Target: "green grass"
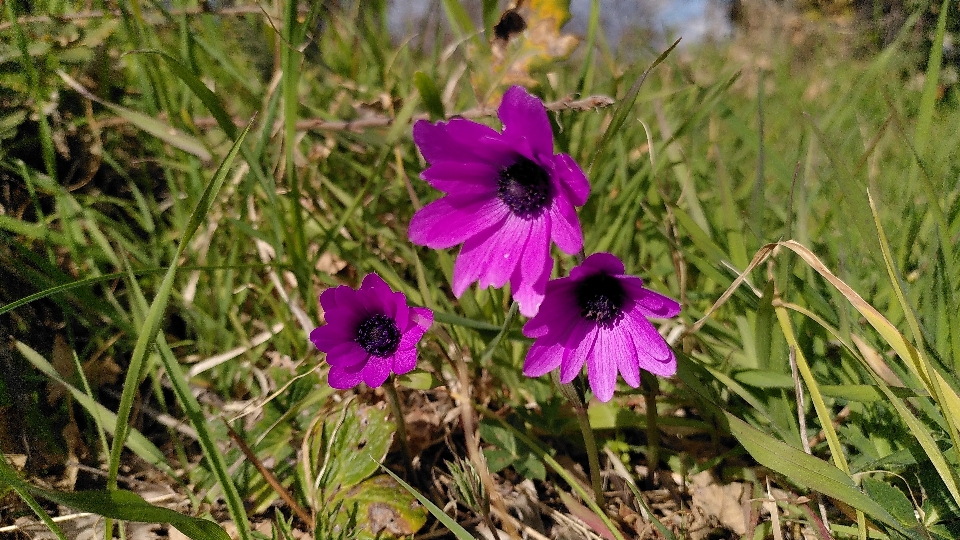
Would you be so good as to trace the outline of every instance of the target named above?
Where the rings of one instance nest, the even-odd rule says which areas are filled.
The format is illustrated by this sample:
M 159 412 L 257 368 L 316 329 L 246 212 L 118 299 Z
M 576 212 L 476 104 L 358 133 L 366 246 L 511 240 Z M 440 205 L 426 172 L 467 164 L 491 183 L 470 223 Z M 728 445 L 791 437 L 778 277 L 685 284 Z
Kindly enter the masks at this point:
M 659 381 L 660 442 L 652 441 L 642 393 L 622 386 L 613 402 L 591 413 L 604 466 L 632 476 L 602 509 L 562 463 L 587 463 L 574 413 L 549 381 L 520 375 L 527 344 L 515 325 L 502 330 L 511 300 L 505 292 L 469 290 L 459 301 L 449 292 L 454 254 L 414 247 L 405 230 L 417 207 L 437 197 L 418 176 L 425 166 L 411 139 L 412 117 L 474 110 L 500 83 L 486 78 L 490 54 L 459 2 L 443 2 L 452 31 L 435 43 L 388 36 L 382 2 L 345 2 L 345 8 L 264 8 L 237 14 L 201 14 L 191 2 L 175 2 L 171 13 L 152 2 L 133 1 L 117 14 L 34 22 L 7 1 L 0 31 L 0 239 L 0 329 L 7 341 L 0 373 L 0 447 L 6 456 L 29 455 L 22 477 L 58 478 L 76 459 L 105 473 L 81 475 L 76 489 L 115 489 L 120 470 L 151 468 L 189 502 L 184 513 L 235 522 L 241 538 L 255 538 L 254 523 L 274 519 L 275 534 L 289 539 L 291 527 L 316 531 L 317 537 L 349 537 L 368 523 L 341 495 L 354 488 L 372 505 L 385 496 L 378 461 L 400 472 L 400 453 L 383 438 L 371 447 L 346 414 L 380 419 L 385 396 L 365 388 L 335 393 L 306 334 L 320 322 L 318 293 L 375 271 L 410 300 L 438 312 L 415 373 L 398 381 L 408 409 L 427 416 L 430 402 L 445 407 L 420 448 L 423 474 L 441 486 L 455 457 L 475 460 L 462 426 L 496 421 L 500 439 L 479 441 L 482 449 L 523 453 L 494 476 L 479 469 L 479 479 L 513 485 L 534 477 L 543 502 L 628 538 L 640 533 L 616 515 L 616 498 L 635 514 L 651 514 L 663 536 L 686 537 L 686 521 L 636 499 L 646 488 L 637 464 L 686 476 L 709 469 L 722 481 L 755 484 L 753 510 L 760 513 L 765 475 L 793 497 L 780 503 L 780 520 L 845 537 L 952 538 L 960 534 L 960 350 L 958 253 L 951 247 L 960 233 L 960 95 L 955 85 L 938 98 L 939 49 L 918 64 L 894 46 L 856 57 L 839 41 L 812 50 L 767 43 L 759 63 L 756 43 L 678 48 L 641 79 L 665 48 L 612 57 L 597 23 L 571 59 L 552 59 L 533 72 L 543 101 L 602 94 L 619 100 L 613 108 L 552 113 L 557 147 L 590 169 L 591 198 L 580 210 L 586 252 L 611 251 L 652 288 L 681 300 L 684 311 L 662 331 L 673 336 L 680 363 L 677 377 Z M 32 513 L 47 521 L 52 510 L 18 480 L 0 491 L 25 502 L 0 509 L 3 524 Z M 313 524 L 294 521 L 263 468 L 313 516 Z M 392 118 L 388 126 L 345 130 L 329 123 L 365 119 L 371 114 Z M 454 496 L 407 479 L 439 509 Z M 75 14 L 73 3 L 48 0 L 33 13 Z M 229 424 L 264 464 L 258 468 L 228 437 Z M 503 530 L 514 528 L 496 497 L 488 513 Z M 461 502 L 455 521 L 472 528 L 480 519 Z M 950 6 L 946 3 L 932 33 L 941 43 Z M 575 510 L 562 501 L 572 490 L 589 509 Z M 232 350 L 234 356 L 193 371 L 191 367 Z M 804 434 L 798 417 L 796 388 L 803 390 Z M 407 523 L 423 523 L 426 510 L 401 515 Z M 828 524 L 821 523 L 817 494 L 825 495 Z M 67 398 L 48 399 L 51 389 L 65 386 Z M 62 437 L 66 427 L 79 429 L 79 442 Z M 569 271 L 575 259 L 563 256 L 557 272 Z M 122 368 L 121 378 L 107 376 L 111 364 Z M 772 533 L 762 524 L 750 538 Z

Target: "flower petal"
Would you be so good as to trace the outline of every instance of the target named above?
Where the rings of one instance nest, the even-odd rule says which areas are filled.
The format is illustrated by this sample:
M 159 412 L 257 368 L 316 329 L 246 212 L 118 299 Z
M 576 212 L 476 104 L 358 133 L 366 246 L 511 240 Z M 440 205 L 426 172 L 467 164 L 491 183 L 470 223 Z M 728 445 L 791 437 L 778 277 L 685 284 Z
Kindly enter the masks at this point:
M 558 343 L 548 344 L 542 344 L 542 340 L 538 340 L 530 348 L 527 354 L 523 368 L 523 374 L 528 377 L 539 377 L 561 366 L 564 350 L 563 344 Z
M 592 351 L 599 332 L 595 324 L 581 319 L 574 327 L 566 341 L 564 355 L 561 363 L 560 376 L 561 382 L 565 384 L 570 382 L 581 372 L 585 362 Z
M 615 328 L 610 329 L 607 336 L 606 351 L 611 362 L 616 366 L 626 383 L 635 389 L 639 386 L 641 377 L 635 343 L 635 338 L 630 328 L 632 322 L 625 316 Z
M 617 257 L 609 253 L 603 252 L 597 252 L 587 257 L 581 265 L 571 270 L 570 277 L 575 280 L 581 280 L 598 273 L 605 273 L 609 275 L 618 276 L 624 274 L 624 266 L 621 260 Z
M 392 367 L 394 372 L 399 375 L 404 374 L 412 370 L 416 366 L 417 360 L 417 351 L 415 347 L 406 349 L 402 348 L 398 349 L 392 360 Z
M 338 344 L 326 354 L 326 362 L 331 365 L 347 366 L 365 363 L 370 355 L 354 341 L 349 341 Z
M 577 283 L 567 278 L 560 278 L 547 283 L 544 300 L 537 314 L 524 325 L 522 332 L 524 336 L 532 338 L 540 338 L 547 337 L 549 341 L 559 340 L 564 341 L 569 334 L 569 329 L 580 320 L 579 313 L 580 309 L 576 303 L 575 290 Z
M 500 171 L 501 169 L 489 163 L 442 161 L 433 164 L 421 173 L 421 177 L 434 188 L 444 192 L 459 195 L 483 196 L 487 198 L 496 197 Z
M 673 352 L 651 323 L 636 309 L 627 315 L 633 320 L 630 326 L 636 349 L 639 367 L 655 375 L 670 377 L 676 373 L 676 360 Z
M 500 167 L 509 165 L 515 158 L 511 152 L 505 151 L 510 148 L 503 143 L 501 134 L 486 125 L 460 118 L 455 118 L 445 122 L 438 122 L 434 124 L 424 120 L 417 121 L 413 129 L 413 138 L 422 155 L 431 164 L 446 161 L 487 163 Z
M 671 318 L 675 316 L 680 312 L 681 308 L 680 304 L 671 298 L 651 290 L 643 287 L 640 279 L 631 276 L 620 280 L 622 284 L 627 291 L 628 295 L 636 302 L 637 307 L 644 316 L 655 318 Z
M 500 200 L 495 197 L 484 199 L 451 195 L 432 202 L 414 214 L 409 226 L 408 235 L 412 243 L 435 249 L 445 249 L 464 242 L 469 238 L 501 223 L 506 219 L 510 211 Z
M 550 254 L 550 224 L 546 219 L 530 220 L 530 232 L 523 249 L 522 255 L 516 266 L 510 279 L 514 300 L 518 302 L 521 314 L 530 318 L 537 314 L 544 299 L 546 288 L 553 266 L 553 260 Z
M 598 328 L 596 332 L 597 336 L 595 345 L 592 351 L 587 354 L 587 367 L 589 384 L 595 395 L 601 402 L 608 402 L 612 397 L 616 388 L 617 365 L 617 359 L 610 356 L 616 344 L 611 338 L 612 330 L 605 328 Z
M 503 125 L 503 134 L 505 139 L 512 140 L 527 139 L 535 156 L 527 156 L 533 159 L 540 156 L 553 156 L 553 135 L 550 123 L 543 104 L 538 98 L 529 94 L 521 86 L 513 86 L 505 92 L 498 113 Z
M 344 343 L 353 343 L 354 336 L 348 331 L 346 326 L 341 324 L 328 324 L 311 330 L 309 338 L 317 349 L 328 354 L 338 346 Z
M 556 196 L 549 210 L 551 221 L 551 238 L 565 254 L 575 254 L 583 248 L 583 235 L 577 213 L 566 197 Z
M 468 239 L 456 261 L 456 265 L 476 266 L 481 269 L 478 278 L 480 288 L 492 287 L 501 288 L 511 276 L 517 264 L 523 261 L 524 253 L 523 248 L 531 232 L 530 222 L 511 214 L 500 228 L 492 233 L 490 237 L 481 242 L 475 237 Z
M 561 185 L 574 206 L 583 206 L 588 198 L 590 188 L 590 184 L 583 171 L 573 158 L 566 154 L 562 153 L 553 156 L 554 169 L 554 173 L 557 177 Z
M 391 358 L 374 356 L 371 356 L 361 373 L 362 381 L 372 388 L 378 387 L 385 382 L 390 373 L 390 368 L 392 363 Z
M 328 375 L 328 382 L 330 386 L 336 389 L 346 389 L 351 388 L 359 384 L 362 379 L 361 375 L 363 363 L 356 366 L 331 366 Z

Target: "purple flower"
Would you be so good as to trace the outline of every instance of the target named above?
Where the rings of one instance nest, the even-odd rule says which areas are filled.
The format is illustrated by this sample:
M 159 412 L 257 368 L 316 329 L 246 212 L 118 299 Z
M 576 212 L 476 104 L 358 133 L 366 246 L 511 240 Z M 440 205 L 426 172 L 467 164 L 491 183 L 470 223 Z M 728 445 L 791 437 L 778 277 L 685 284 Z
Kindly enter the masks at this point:
M 503 127 L 502 133 L 479 123 L 460 118 L 434 124 L 421 120 L 414 125 L 413 138 L 429 165 L 421 175 L 429 184 L 448 195 L 427 205 L 414 215 L 409 227 L 409 237 L 413 243 L 439 250 L 463 244 L 454 266 L 453 291 L 459 298 L 471 283 L 478 281 L 480 287 L 502 287 L 508 280 L 523 315 L 532 317 L 539 309 L 553 264 L 549 248 L 552 239 L 564 253 L 573 254 L 582 249 L 583 237 L 575 207 L 585 204 L 589 191 L 589 184 L 582 170 L 568 154 L 554 154 L 551 126 L 542 102 L 515 85 L 505 93 L 498 111 Z
M 536 338 L 526 357 L 523 373 L 531 377 L 537 377 L 559 367 L 561 383 L 569 383 L 578 375 L 586 361 L 589 384 L 597 398 L 605 403 L 613 397 L 618 369 L 627 384 L 635 388 L 640 385 L 640 369 L 662 376 L 672 376 L 676 371 L 676 362 L 673 352 L 647 317 L 668 318 L 679 314 L 680 305 L 674 300 L 645 288 L 641 279 L 624 274 L 624 264 L 616 257 L 608 253 L 594 253 L 566 277 L 550 281 L 546 288 L 546 295 L 538 315 L 527 322 L 523 329 L 524 336 Z
M 328 378 L 331 386 L 338 389 L 350 388 L 362 382 L 373 388 L 384 383 L 392 371 L 400 375 L 414 369 L 417 359 L 416 345 L 433 322 L 433 315 L 430 309 L 407 306 L 405 295 L 399 292 L 393 292 L 380 276 L 372 272 L 364 278 L 360 289 L 355 290 L 347 286 L 340 286 L 323 291 L 319 298 L 327 324 L 312 330 L 309 338 L 319 350 L 325 352 L 327 362 L 330 366 Z

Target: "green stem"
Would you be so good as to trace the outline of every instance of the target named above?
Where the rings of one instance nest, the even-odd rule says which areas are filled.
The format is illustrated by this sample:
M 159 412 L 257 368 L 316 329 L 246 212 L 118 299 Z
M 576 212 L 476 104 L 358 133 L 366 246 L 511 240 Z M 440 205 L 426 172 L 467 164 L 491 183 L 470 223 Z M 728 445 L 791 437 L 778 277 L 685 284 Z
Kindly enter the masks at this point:
M 648 455 L 648 474 L 646 480 L 647 485 L 651 488 L 655 486 L 657 480 L 656 476 L 659 466 L 659 452 L 660 448 L 659 437 L 659 431 L 657 421 L 658 417 L 656 403 L 656 396 L 660 390 L 656 376 L 649 373 L 644 372 L 643 382 L 646 414 L 646 420 Z
M 577 418 L 583 437 L 585 447 L 587 452 L 591 479 L 594 496 L 598 506 L 603 507 L 603 502 L 602 481 L 600 473 L 600 468 L 597 444 L 590 424 L 587 406 L 582 404 L 574 403 L 574 408 L 576 412 Z
M 396 433 L 399 440 L 405 468 L 409 479 L 415 479 L 419 476 L 415 474 L 412 457 L 408 444 L 404 415 L 401 407 L 398 393 L 395 384 L 393 375 L 391 375 L 384 385 L 392 413 L 396 420 Z

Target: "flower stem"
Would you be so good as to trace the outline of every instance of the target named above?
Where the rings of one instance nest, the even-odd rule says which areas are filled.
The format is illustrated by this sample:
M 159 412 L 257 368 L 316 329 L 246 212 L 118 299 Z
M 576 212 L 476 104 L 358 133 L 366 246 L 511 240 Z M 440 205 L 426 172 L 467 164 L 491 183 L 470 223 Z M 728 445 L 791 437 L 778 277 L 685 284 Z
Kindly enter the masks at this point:
M 576 412 L 578 422 L 583 436 L 585 447 L 587 452 L 591 479 L 595 500 L 600 508 L 603 508 L 603 502 L 602 481 L 600 473 L 600 468 L 597 444 L 590 424 L 587 406 L 575 403 L 574 408 Z
M 592 429 L 589 423 L 588 406 L 584 398 L 584 394 L 573 384 L 560 382 L 558 371 L 551 371 L 551 377 L 560 390 L 562 395 L 569 401 L 574 408 L 584 441 L 585 448 L 587 452 L 594 498 L 599 507 L 603 508 L 602 482 L 600 471 L 598 449 Z
M 657 474 L 660 460 L 659 455 L 660 446 L 659 441 L 658 417 L 656 403 L 656 396 L 659 391 L 659 387 L 657 379 L 654 375 L 644 372 L 643 383 L 646 414 L 647 442 L 648 450 L 647 454 L 648 462 L 648 474 L 646 479 L 647 487 L 652 488 L 657 484 Z
M 395 384 L 393 374 L 387 380 L 384 386 L 396 424 L 396 433 L 400 443 L 400 447 L 406 471 L 409 479 L 417 479 L 419 475 L 414 474 L 414 469 L 412 457 L 408 444 L 407 435 L 405 425 L 405 418 L 401 407 L 400 400 Z

